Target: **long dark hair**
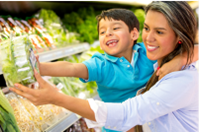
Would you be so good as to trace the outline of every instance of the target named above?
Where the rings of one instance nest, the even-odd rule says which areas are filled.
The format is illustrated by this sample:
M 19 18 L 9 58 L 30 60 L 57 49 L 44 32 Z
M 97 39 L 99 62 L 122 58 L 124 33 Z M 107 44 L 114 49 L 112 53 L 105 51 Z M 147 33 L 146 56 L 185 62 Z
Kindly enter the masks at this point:
M 164 57 L 162 63 L 161 61 L 160 67 L 171 60 L 176 56 L 185 52 L 187 53 L 187 60 L 186 64 L 184 68 L 192 61 L 194 45 L 194 40 L 196 35 L 197 25 L 196 19 L 194 15 L 194 13 L 190 6 L 189 6 L 187 2 L 183 1 L 154 1 L 145 8 L 145 13 L 147 14 L 148 11 L 151 10 L 159 12 L 163 14 L 166 18 L 168 22 L 170 27 L 172 28 L 176 35 L 177 36 L 181 39 L 182 43 L 183 44 L 177 44 L 177 45 L 174 50 L 165 57 Z M 158 76 L 156 76 L 156 72 L 158 72 L 156 70 L 148 82 L 146 86 L 146 89 L 141 93 L 143 93 L 149 90 L 158 80 Z M 135 129 L 136 132 L 142 132 L 142 128 L 140 126 L 136 126 Z

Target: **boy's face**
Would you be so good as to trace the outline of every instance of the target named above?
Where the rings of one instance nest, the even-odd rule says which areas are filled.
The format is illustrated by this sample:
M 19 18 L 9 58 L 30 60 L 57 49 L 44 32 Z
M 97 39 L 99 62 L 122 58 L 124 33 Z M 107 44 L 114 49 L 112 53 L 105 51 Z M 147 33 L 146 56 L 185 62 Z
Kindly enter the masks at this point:
M 128 57 L 132 55 L 132 47 L 134 43 L 133 43 L 136 38 L 134 36 L 134 30 L 130 32 L 128 27 L 123 21 L 119 20 L 113 20 L 115 19 L 108 20 L 107 17 L 105 21 L 105 19 L 102 19 L 99 23 L 99 37 L 100 45 L 102 49 L 103 50 L 110 55 L 118 57 L 120 57 L 124 56 L 126 58 L 130 58 Z

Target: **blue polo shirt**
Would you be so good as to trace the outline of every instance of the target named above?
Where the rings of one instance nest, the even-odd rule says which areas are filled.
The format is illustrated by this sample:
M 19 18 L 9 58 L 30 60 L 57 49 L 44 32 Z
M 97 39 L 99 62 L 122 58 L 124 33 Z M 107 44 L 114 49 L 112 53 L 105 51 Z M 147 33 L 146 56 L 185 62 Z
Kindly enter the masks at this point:
M 157 61 L 152 61 L 148 59 L 146 55 L 146 51 L 145 47 L 143 43 L 138 43 L 133 46 L 133 64 L 132 64 L 123 57 L 118 58 L 107 54 L 102 54 L 98 53 L 98 52 L 93 55 L 91 59 L 84 61 L 83 64 L 85 64 L 88 70 L 88 80 L 86 81 L 84 79 L 80 78 L 81 82 L 85 82 L 96 81 L 98 88 L 97 90 L 100 97 L 104 102 L 122 102 L 126 100 L 135 96 L 137 91 L 141 88 L 144 87 L 154 71 L 153 64 Z

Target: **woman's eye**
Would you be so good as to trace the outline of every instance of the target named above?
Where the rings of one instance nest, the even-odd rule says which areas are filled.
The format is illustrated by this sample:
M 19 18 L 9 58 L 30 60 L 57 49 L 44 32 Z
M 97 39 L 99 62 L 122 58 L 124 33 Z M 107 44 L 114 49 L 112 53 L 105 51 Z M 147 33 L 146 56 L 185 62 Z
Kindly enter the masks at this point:
M 145 28 L 144 26 L 144 30 L 147 31 L 150 29 L 146 27 Z
M 163 32 L 159 31 L 156 32 L 159 34 L 163 34 Z

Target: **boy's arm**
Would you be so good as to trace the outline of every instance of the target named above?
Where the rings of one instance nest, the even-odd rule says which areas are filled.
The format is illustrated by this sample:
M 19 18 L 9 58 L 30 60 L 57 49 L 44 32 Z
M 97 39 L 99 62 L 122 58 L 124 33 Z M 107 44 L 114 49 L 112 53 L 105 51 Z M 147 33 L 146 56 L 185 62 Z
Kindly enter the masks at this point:
M 86 66 L 82 63 L 72 63 L 64 61 L 59 61 L 57 62 L 42 63 L 41 62 L 39 66 L 40 72 L 40 74 L 44 76 L 51 76 L 68 77 L 76 77 L 86 79 L 88 79 L 88 71 Z
M 88 71 L 86 66 L 82 63 L 72 63 L 64 61 L 51 62 L 45 63 L 40 63 L 39 58 L 39 57 L 37 54 L 36 57 L 40 73 L 40 75 L 45 76 L 51 76 L 68 77 L 76 77 L 86 79 L 88 79 Z
M 163 77 L 169 73 L 176 71 L 177 71 L 181 70 L 182 66 L 184 66 L 185 65 L 187 61 L 187 57 L 186 53 L 181 54 L 183 55 L 178 55 L 173 59 L 169 62 L 164 64 L 157 72 L 156 75 L 159 76 L 159 80 Z M 193 62 L 197 61 L 198 59 L 198 47 L 199 49 L 198 45 L 195 45 L 194 48 L 194 55 L 192 61 Z

